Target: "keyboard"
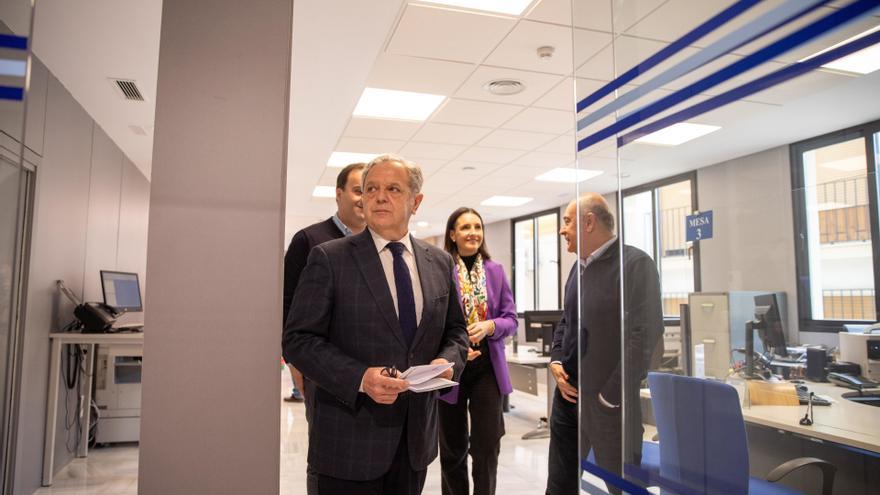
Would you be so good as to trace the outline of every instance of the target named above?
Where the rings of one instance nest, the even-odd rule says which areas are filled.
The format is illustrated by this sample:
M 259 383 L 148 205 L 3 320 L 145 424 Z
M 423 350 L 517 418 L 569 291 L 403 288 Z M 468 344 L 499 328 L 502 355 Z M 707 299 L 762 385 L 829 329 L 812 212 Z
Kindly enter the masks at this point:
M 796 387 L 798 398 L 801 405 L 806 405 L 809 403 L 809 399 L 810 393 L 808 389 L 799 387 Z M 831 402 L 816 395 L 813 395 L 813 406 L 830 406 Z

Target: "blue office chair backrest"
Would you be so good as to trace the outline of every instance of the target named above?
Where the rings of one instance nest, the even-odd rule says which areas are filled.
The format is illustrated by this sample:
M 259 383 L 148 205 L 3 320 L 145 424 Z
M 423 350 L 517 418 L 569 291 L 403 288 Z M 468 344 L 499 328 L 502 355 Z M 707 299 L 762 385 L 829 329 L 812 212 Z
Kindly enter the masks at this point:
M 749 467 L 747 438 L 738 396 L 734 388 L 726 384 L 703 379 L 660 373 L 649 373 L 648 380 L 653 408 L 660 440 L 660 476 L 699 493 L 724 495 L 747 494 L 749 483 Z

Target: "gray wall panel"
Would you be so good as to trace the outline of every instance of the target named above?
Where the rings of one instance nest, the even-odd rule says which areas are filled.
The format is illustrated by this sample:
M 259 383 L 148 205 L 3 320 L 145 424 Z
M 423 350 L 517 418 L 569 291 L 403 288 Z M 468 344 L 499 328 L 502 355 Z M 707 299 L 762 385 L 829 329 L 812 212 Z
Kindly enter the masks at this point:
M 146 302 L 146 251 L 149 215 L 150 184 L 139 169 L 125 157 L 123 161 L 119 221 L 119 241 L 116 256 L 116 268 L 122 271 L 138 272 L 144 300 Z
M 47 95 L 50 75 L 48 69 L 34 56 L 31 64 L 30 84 L 27 95 L 27 99 L 25 139 L 27 147 L 38 155 L 43 155 L 45 118 Z
M 90 179 L 86 253 L 84 277 L 84 299 L 90 301 L 101 301 L 103 297 L 99 275 L 100 269 L 116 269 L 116 257 L 119 226 L 120 186 L 122 182 L 122 172 L 123 154 L 103 131 L 96 125 L 93 140 Z

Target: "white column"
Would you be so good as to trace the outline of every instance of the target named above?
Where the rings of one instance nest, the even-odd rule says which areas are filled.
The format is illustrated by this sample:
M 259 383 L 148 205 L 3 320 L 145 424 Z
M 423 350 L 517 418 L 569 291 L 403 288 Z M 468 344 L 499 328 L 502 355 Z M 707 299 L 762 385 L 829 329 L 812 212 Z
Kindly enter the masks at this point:
M 145 338 L 139 484 L 140 494 L 277 494 L 279 490 L 280 366 L 283 216 L 293 0 L 191 0 L 163 2 L 147 261 L 148 292 L 145 296 Z

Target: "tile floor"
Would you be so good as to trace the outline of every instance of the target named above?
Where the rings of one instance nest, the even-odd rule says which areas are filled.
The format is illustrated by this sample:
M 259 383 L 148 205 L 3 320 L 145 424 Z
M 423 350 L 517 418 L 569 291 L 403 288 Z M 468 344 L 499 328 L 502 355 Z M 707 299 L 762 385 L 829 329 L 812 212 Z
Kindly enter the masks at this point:
M 534 428 L 537 418 L 545 414 L 546 404 L 544 395 L 537 397 L 515 392 L 511 399 L 514 409 L 505 416 L 507 433 L 502 440 L 502 448 L 498 471 L 498 493 L 506 495 L 539 494 L 544 492 L 547 470 L 548 439 L 521 440 L 522 434 Z M 137 446 L 118 446 L 107 448 L 92 449 L 88 458 L 74 460 L 57 475 L 53 486 L 38 490 L 35 495 L 85 494 L 92 495 L 128 495 L 137 493 L 137 474 L 138 452 Z M 280 491 L 282 495 L 304 494 L 307 445 L 303 404 L 281 403 L 281 462 Z M 424 495 L 440 495 L 440 468 L 438 459 L 429 468 Z M 283 373 L 282 395 L 290 390 L 289 374 Z

